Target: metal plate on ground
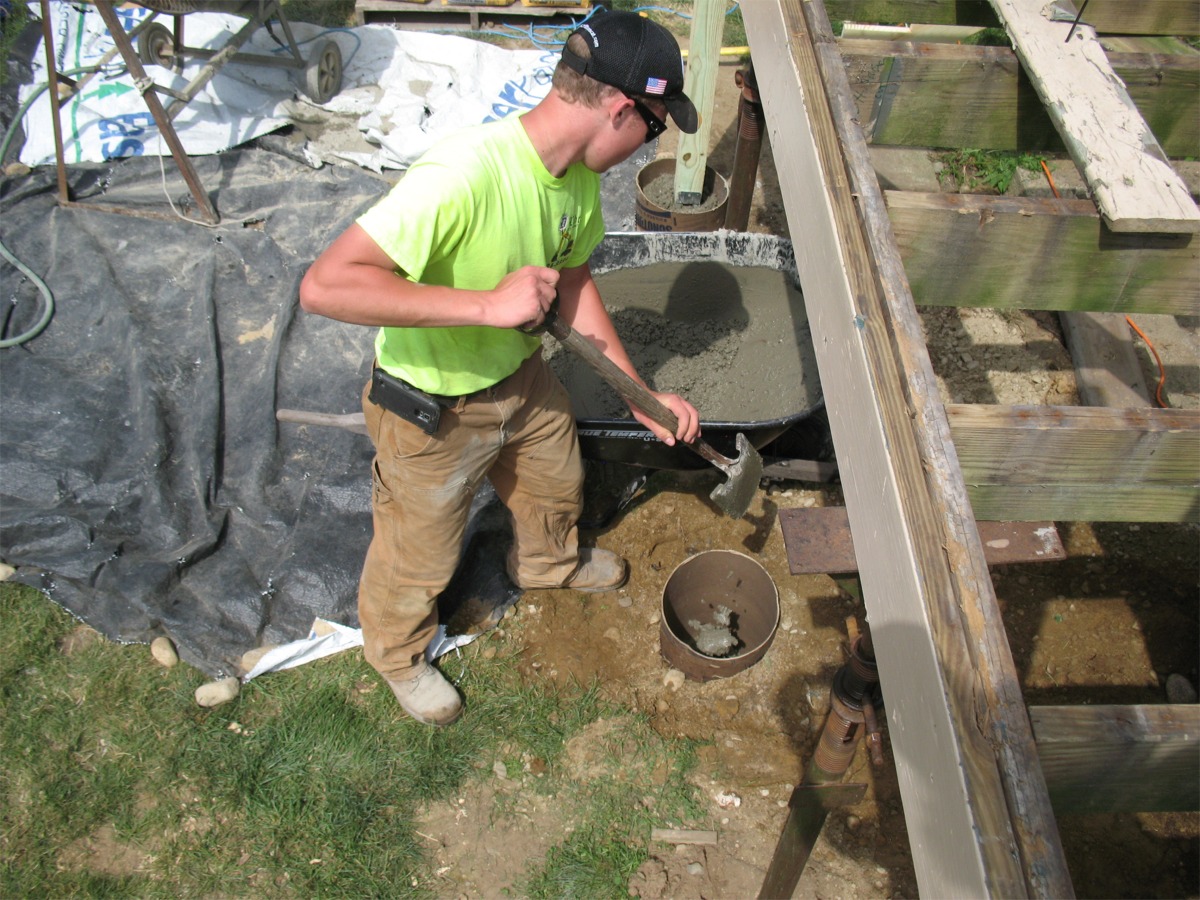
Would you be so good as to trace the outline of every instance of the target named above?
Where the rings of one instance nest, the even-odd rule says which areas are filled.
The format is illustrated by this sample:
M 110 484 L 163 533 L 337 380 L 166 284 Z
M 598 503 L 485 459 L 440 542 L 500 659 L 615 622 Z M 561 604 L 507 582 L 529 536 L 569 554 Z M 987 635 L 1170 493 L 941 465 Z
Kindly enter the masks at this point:
M 781 509 L 779 515 L 791 574 L 835 574 L 858 572 L 858 566 L 847 513 L 844 507 Z M 1064 559 L 1066 555 L 1054 522 L 977 522 L 986 561 L 990 565 L 1047 561 Z

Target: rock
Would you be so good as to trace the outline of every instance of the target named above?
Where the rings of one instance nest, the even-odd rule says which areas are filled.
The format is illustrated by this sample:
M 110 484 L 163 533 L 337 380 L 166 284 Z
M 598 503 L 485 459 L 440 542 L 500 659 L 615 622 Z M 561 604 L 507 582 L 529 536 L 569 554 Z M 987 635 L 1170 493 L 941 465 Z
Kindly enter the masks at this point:
M 159 636 L 150 643 L 150 652 L 155 661 L 167 668 L 171 668 L 178 664 L 179 656 L 173 643 L 169 637 Z
M 4 174 L 9 177 L 20 177 L 30 174 L 31 170 L 29 166 L 18 162 L 7 164 L 4 169 Z
M 16 571 L 14 567 L 4 563 L 0 563 L 0 581 L 7 581 L 14 575 Z
M 226 677 L 201 685 L 195 692 L 195 698 L 198 705 L 208 708 L 218 706 L 228 702 L 237 697 L 240 690 L 240 681 L 235 677 Z
M 633 599 L 627 595 L 623 595 L 618 598 L 618 605 L 623 608 L 630 608 L 633 604 Z
M 498 779 L 505 780 L 508 778 L 508 772 L 506 764 L 503 761 L 499 760 L 494 763 L 492 768 L 493 772 Z
M 714 709 L 721 718 L 727 720 L 731 719 L 736 715 L 740 708 L 740 704 L 736 697 L 725 697 L 714 702 Z
M 683 686 L 686 677 L 683 672 L 672 668 L 667 671 L 663 677 L 663 683 L 665 687 L 673 691 L 677 691 Z
M 271 644 L 267 644 L 250 650 L 243 654 L 239 662 L 239 668 L 242 674 L 249 674 L 266 654 L 277 645 Z
M 741 797 L 734 792 L 730 791 L 728 792 L 722 791 L 715 796 L 715 801 L 720 808 L 727 809 L 740 807 L 741 803 Z
M 1172 704 L 1189 704 L 1196 703 L 1198 698 L 1198 692 L 1186 676 L 1178 674 L 1171 674 L 1167 676 L 1165 688 L 1168 702 Z

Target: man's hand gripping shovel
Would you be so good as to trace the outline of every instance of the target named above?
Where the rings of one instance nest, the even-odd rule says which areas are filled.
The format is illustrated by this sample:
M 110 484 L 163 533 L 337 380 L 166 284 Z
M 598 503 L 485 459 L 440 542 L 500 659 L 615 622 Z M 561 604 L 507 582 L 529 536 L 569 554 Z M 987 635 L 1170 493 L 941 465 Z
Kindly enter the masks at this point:
M 521 330 L 531 334 L 547 332 L 590 365 L 627 403 L 636 407 L 656 423 L 674 433 L 678 427 L 677 417 L 649 391 L 633 379 L 610 360 L 596 347 L 557 315 L 557 296 L 543 322 L 535 328 Z M 727 475 L 727 479 L 711 492 L 710 497 L 723 512 L 737 519 L 747 512 L 762 475 L 763 465 L 760 455 L 741 432 L 736 435 L 737 458 L 727 458 L 700 437 L 686 445 Z

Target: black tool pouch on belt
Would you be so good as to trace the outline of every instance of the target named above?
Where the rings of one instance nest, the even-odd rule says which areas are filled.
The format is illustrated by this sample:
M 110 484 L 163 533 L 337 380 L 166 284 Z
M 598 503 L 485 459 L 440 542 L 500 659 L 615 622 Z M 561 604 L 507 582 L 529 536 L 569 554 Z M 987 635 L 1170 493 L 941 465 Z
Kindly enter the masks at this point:
M 368 399 L 382 408 L 419 427 L 427 434 L 434 435 L 438 428 L 442 408 L 438 401 L 428 394 L 377 367 L 373 371 Z

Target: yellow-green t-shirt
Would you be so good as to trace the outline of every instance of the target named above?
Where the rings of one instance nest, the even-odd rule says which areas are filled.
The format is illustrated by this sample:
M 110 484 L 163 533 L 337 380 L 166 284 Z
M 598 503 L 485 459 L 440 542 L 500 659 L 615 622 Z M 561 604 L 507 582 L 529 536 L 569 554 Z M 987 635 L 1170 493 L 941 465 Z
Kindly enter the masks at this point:
M 491 290 L 507 274 L 529 264 L 560 269 L 584 264 L 603 236 L 598 175 L 581 164 L 572 165 L 561 178 L 552 177 L 541 161 L 516 115 L 502 120 L 472 127 L 440 141 L 419 159 L 387 195 L 358 219 L 358 223 L 407 277 L 416 282 L 477 290 Z M 458 326 L 448 327 L 381 327 L 376 339 L 376 356 L 380 367 L 428 392 L 449 395 L 466 394 L 488 387 L 515 371 L 540 345 L 540 339 L 509 328 Z

